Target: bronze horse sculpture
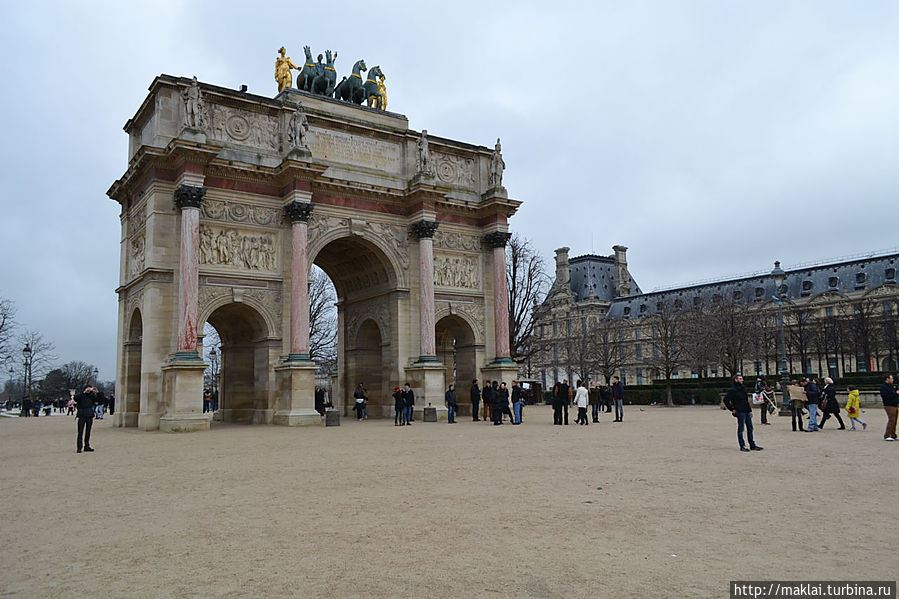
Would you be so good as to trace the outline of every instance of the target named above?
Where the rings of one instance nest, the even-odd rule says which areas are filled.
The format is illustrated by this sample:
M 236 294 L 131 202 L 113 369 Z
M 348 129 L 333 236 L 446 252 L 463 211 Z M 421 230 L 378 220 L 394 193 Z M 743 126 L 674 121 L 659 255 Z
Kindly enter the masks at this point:
M 351 76 L 342 80 L 336 87 L 333 94 L 335 99 L 351 102 L 360 105 L 366 98 L 366 92 L 361 75 L 362 72 L 367 70 L 364 60 L 359 59 L 354 65 Z M 377 89 L 376 83 L 374 88 Z
M 325 55 L 326 63 L 322 64 L 322 55 L 319 53 L 317 63 L 312 62 L 311 50 L 309 46 L 304 46 L 306 60 L 300 73 L 297 77 L 297 88 L 304 91 L 320 95 L 331 96 L 336 82 L 336 71 L 333 65 L 337 58 L 337 51 L 332 55 L 330 50 L 326 50 Z
M 383 99 L 378 86 L 377 77 L 386 77 L 378 65 L 368 71 L 367 79 L 363 86 L 364 92 L 364 97 L 367 102 L 367 106 L 372 107 L 373 105 L 377 108 L 381 107 L 383 103 Z

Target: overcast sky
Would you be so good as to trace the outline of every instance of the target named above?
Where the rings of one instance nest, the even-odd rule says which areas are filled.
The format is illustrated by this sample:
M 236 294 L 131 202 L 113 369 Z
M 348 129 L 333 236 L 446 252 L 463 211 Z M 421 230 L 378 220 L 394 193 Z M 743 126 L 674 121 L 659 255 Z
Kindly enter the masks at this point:
M 55 342 L 60 363 L 79 359 L 99 365 L 102 379 L 114 378 L 119 250 L 119 208 L 104 192 L 125 171 L 128 157 L 124 123 L 136 112 L 155 76 L 165 72 L 274 97 L 273 64 L 279 45 L 298 63 L 307 43 L 315 53 L 338 50 L 337 72 L 342 76 L 359 57 L 385 71 L 390 109 L 407 115 L 412 129 L 489 147 L 501 136 L 509 195 L 525 202 L 510 224 L 544 252 L 550 271 L 555 247 L 570 246 L 572 256 L 588 253 L 609 254 L 614 243 L 627 245 L 630 270 L 643 290 L 769 268 L 777 258 L 786 265 L 898 247 L 899 234 L 899 3 L 892 1 L 828 1 L 488 2 L 350 2 L 274 3 L 157 1 L 151 2 L 2 2 L 0 8 L 3 90 L 0 99 L 2 133 L 2 216 L 0 220 L 0 297 L 15 301 L 20 324 Z

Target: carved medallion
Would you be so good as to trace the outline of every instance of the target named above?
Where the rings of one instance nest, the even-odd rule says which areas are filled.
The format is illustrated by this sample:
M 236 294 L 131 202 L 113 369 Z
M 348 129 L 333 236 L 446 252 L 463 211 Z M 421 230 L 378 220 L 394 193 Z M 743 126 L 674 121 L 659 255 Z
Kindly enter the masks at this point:
M 232 115 L 226 120 L 225 127 L 229 136 L 238 141 L 244 141 L 250 136 L 250 124 L 248 120 L 242 116 L 238 115 Z

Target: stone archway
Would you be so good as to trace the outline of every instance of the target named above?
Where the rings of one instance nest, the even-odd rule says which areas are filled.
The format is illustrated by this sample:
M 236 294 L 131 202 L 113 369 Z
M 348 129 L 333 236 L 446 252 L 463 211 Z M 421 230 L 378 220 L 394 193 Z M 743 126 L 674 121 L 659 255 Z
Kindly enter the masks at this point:
M 272 339 L 264 317 L 255 307 L 243 302 L 230 302 L 215 308 L 206 319 L 218 332 L 221 342 L 221 367 L 219 375 L 219 413 L 223 421 L 247 423 L 271 423 L 276 396 L 275 385 L 272 369 L 278 360 L 280 341 Z
M 124 378 L 117 411 L 114 421 L 120 426 L 132 427 L 138 425 L 138 415 L 141 410 L 141 388 L 143 323 L 140 310 L 135 308 L 129 321 L 127 340 L 124 345 Z
M 478 377 L 478 353 L 473 330 L 464 319 L 456 315 L 442 317 L 436 324 L 436 344 L 438 361 L 443 364 L 445 385 L 448 389 L 449 383 L 454 383 L 459 401 L 459 415 L 470 415 L 471 406 L 468 400 L 468 393 L 472 380 Z
M 447 373 L 465 388 L 472 377 L 512 379 L 518 366 L 510 359 L 504 248 L 509 237 L 508 219 L 520 205 L 503 187 L 501 146 L 486 147 L 412 131 L 404 115 L 341 104 L 289 88 L 269 99 L 187 79 L 163 75 L 154 80 L 149 95 L 125 128 L 130 138 L 127 170 L 107 194 L 121 205 L 122 245 L 117 379 L 126 385 L 139 369 L 139 428 L 173 431 L 206 430 L 210 424 L 202 408 L 204 364 L 199 331 L 207 320 L 222 336 L 220 411 L 226 420 L 294 425 L 321 424 L 320 415 L 314 410 L 315 356 L 310 352 L 309 275 L 312 263 L 324 270 L 338 291 L 337 370 L 331 398 L 338 407 L 346 407 L 359 380 L 368 386 L 374 413 L 389 412 L 391 387 L 410 382 L 419 403 L 442 407 Z M 130 306 L 139 305 L 142 336 L 138 351 L 130 331 Z M 205 118 L 187 120 L 184 91 L 188 91 Z M 438 352 L 436 305 L 459 317 L 442 322 Z M 287 135 L 300 112 L 309 129 L 302 135 Z

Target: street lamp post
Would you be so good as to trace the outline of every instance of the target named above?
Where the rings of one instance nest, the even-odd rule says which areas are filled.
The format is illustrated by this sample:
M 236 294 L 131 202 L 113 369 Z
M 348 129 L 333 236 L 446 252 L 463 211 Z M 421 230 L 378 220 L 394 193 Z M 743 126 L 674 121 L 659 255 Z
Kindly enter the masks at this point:
M 97 368 L 94 368 L 92 373 L 93 375 L 93 386 L 96 386 L 98 381 L 98 376 L 99 372 Z
M 778 373 L 780 380 L 782 399 L 779 415 L 786 416 L 791 414 L 790 408 L 791 402 L 788 395 L 788 388 L 790 381 L 787 363 L 784 327 L 783 302 L 786 298 L 781 296 L 781 289 L 786 277 L 786 273 L 781 267 L 779 261 L 775 261 L 771 275 L 775 284 L 775 295 L 772 297 L 778 306 L 777 324 L 778 328 L 777 348 L 778 354 Z
M 31 394 L 30 395 L 31 384 L 32 350 L 28 342 L 27 342 L 25 348 L 23 348 L 22 353 L 24 360 L 23 387 L 24 387 L 23 391 L 22 412 L 31 407 L 29 405 L 26 409 L 26 399 L 30 405 Z
M 209 352 L 210 362 L 210 381 L 212 405 L 210 407 L 211 411 L 215 412 L 218 408 L 217 368 L 218 364 L 217 365 L 218 356 L 215 347 L 212 347 Z

